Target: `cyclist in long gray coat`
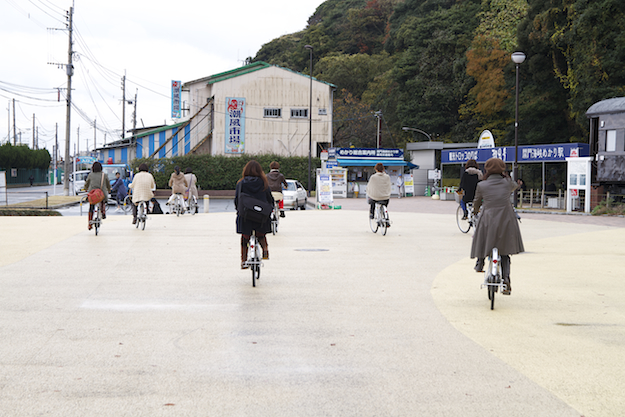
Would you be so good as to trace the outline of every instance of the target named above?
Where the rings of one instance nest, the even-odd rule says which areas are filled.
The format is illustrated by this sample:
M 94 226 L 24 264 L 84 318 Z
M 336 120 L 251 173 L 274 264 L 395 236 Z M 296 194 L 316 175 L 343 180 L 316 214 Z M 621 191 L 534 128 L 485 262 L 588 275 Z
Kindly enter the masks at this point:
M 503 294 L 509 295 L 511 290 L 510 281 L 510 255 L 525 252 L 516 215 L 511 204 L 510 197 L 511 193 L 517 189 L 518 185 L 508 176 L 505 163 L 499 158 L 490 158 L 485 165 L 486 173 L 483 180 L 477 185 L 475 197 L 473 202 L 475 214 L 482 206 L 482 212 L 476 229 L 473 238 L 471 250 L 471 258 L 479 258 L 475 267 L 477 272 L 482 272 L 484 267 L 484 259 L 489 255 L 495 246 L 501 255 L 502 277 L 507 287 Z

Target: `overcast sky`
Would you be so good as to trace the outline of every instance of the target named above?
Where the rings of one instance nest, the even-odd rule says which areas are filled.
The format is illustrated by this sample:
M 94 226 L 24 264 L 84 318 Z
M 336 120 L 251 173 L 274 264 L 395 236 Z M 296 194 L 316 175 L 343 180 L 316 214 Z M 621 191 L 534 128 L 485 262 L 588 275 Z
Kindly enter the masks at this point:
M 52 151 L 55 127 L 57 122 L 60 152 L 64 156 L 66 107 L 63 89 L 58 102 L 58 88 L 67 88 L 67 78 L 64 67 L 55 64 L 68 63 L 68 33 L 66 29 L 66 12 L 74 6 L 74 74 L 72 82 L 72 101 L 80 110 L 71 109 L 71 149 L 73 154 L 79 127 L 80 151 L 93 148 L 94 133 L 93 120 L 97 120 L 97 145 L 102 147 L 106 135 L 107 144 L 122 130 L 122 77 L 126 71 L 126 100 L 132 100 L 137 92 L 137 127 L 171 123 L 171 80 L 188 81 L 237 68 L 248 56 L 255 56 L 262 45 L 280 36 L 304 30 L 309 18 L 324 0 L 241 0 L 237 1 L 197 0 L 164 1 L 158 0 L 0 0 L 0 96 L 4 116 L 0 117 L 0 142 L 5 143 L 8 137 L 13 137 L 13 99 L 15 99 L 15 116 L 17 129 L 22 141 L 32 144 L 33 113 L 39 130 L 39 145 Z M 126 130 L 132 127 L 132 105 L 126 105 Z

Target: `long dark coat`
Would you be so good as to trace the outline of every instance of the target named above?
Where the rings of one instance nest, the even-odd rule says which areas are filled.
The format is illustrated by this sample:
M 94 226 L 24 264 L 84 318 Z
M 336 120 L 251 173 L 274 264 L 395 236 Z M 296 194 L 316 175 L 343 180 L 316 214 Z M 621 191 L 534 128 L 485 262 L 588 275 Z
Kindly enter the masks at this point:
M 234 204 L 237 209 L 236 226 L 236 231 L 238 234 L 251 235 L 253 230 L 255 230 L 257 234 L 265 234 L 271 232 L 271 222 L 267 220 L 264 224 L 248 221 L 243 221 L 242 217 L 238 214 L 239 195 L 243 192 L 263 201 L 266 201 L 273 206 L 275 204 L 272 196 L 270 187 L 265 187 L 263 180 L 259 177 L 255 177 L 247 176 L 237 183 Z
M 490 255 L 492 248 L 497 247 L 500 255 L 510 255 L 524 252 L 524 248 L 517 218 L 510 201 L 510 195 L 519 186 L 509 178 L 504 178 L 500 175 L 492 175 L 477 185 L 475 198 L 473 203 L 476 214 L 482 206 L 482 212 L 473 239 L 471 250 L 471 258 L 485 258 Z

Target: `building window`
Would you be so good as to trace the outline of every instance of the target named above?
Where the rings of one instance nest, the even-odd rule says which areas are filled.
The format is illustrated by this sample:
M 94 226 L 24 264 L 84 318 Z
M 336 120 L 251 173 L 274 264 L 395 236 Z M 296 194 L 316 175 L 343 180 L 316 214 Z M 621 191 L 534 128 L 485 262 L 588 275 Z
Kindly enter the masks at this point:
M 318 110 L 318 114 L 321 115 L 327 115 L 327 110 L 325 108 L 321 108 Z
M 606 152 L 615 152 L 616 150 L 616 130 L 610 130 L 606 131 Z
M 264 108 L 264 117 L 267 118 L 280 118 L 281 116 L 281 109 L 279 108 Z
M 291 109 L 291 118 L 308 118 L 308 109 Z

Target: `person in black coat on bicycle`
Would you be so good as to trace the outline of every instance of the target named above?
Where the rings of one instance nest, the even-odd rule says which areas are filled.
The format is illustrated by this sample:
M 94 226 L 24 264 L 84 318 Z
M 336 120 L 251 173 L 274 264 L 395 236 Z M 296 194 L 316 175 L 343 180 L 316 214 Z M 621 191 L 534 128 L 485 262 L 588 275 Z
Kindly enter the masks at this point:
M 269 259 L 268 246 L 266 236 L 271 230 L 271 222 L 267 221 L 259 223 L 244 219 L 239 213 L 239 206 L 241 193 L 245 193 L 256 199 L 267 202 L 272 206 L 275 204 L 269 187 L 267 178 L 260 164 L 256 160 L 251 160 L 246 165 L 243 170 L 241 179 L 237 183 L 234 203 L 237 210 L 236 227 L 236 232 L 241 235 L 241 269 L 248 268 L 244 265 L 247 260 L 248 244 L 252 233 L 254 230 L 262 249 L 262 255 L 263 259 Z
M 482 173 L 480 170 L 476 160 L 470 158 L 465 165 L 465 170 L 462 174 L 458 192 L 463 192 L 463 195 L 460 204 L 463 210 L 463 216 L 462 220 L 466 220 L 468 216 L 468 213 L 466 204 L 472 202 L 475 197 L 475 192 L 478 182 L 482 180 Z

